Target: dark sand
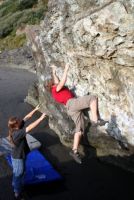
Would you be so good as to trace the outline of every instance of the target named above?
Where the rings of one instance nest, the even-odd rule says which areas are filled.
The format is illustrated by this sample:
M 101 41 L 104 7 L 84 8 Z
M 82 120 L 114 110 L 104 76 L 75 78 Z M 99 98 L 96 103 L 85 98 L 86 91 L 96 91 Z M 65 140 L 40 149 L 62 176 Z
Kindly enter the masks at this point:
M 109 165 L 104 164 L 100 162 L 93 156 L 84 158 L 82 165 L 75 163 L 69 155 L 69 148 L 64 147 L 60 142 L 54 131 L 50 130 L 44 121 L 32 132 L 43 144 L 41 151 L 53 165 L 57 170 L 63 177 L 63 181 L 51 184 L 27 187 L 25 191 L 28 200 L 102 200 L 134 200 L 134 175 L 119 168 Z M 0 134 L 3 136 L 7 136 L 7 122 L 9 116 L 14 115 L 22 117 L 33 108 L 31 106 L 24 102 L 24 98 L 26 97 L 29 86 L 36 78 L 34 74 L 31 73 L 24 70 L 8 69 L 0 68 Z M 11 172 L 6 162 L 2 156 L 0 159 L 0 200 L 13 200 L 13 194 L 11 184 Z M 34 119 L 41 114 L 38 112 Z

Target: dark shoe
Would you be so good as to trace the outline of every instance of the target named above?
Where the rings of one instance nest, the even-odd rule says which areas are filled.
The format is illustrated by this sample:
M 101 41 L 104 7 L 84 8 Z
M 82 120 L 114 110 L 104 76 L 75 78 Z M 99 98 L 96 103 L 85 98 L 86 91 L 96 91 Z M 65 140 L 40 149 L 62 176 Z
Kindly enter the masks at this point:
M 92 127 L 103 126 L 107 123 L 109 122 L 102 119 L 100 119 L 96 122 L 92 122 L 91 125 Z
M 100 119 L 97 121 L 97 125 L 102 126 L 103 126 L 107 123 L 109 122 L 102 119 Z
M 22 194 L 18 194 L 20 195 L 15 195 L 15 200 L 25 200 Z
M 76 153 L 72 150 L 71 152 L 70 150 L 70 154 L 69 152 L 70 156 L 72 156 L 75 161 L 80 164 L 82 163 L 79 153 L 77 151 Z

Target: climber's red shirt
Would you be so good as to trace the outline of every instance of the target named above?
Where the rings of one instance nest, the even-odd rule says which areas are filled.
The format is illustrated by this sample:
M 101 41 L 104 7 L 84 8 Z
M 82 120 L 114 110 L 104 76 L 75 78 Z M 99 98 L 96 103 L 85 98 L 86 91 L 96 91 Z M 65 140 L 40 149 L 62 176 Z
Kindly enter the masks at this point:
M 55 100 L 56 101 L 62 104 L 66 105 L 67 101 L 75 96 L 73 94 L 67 87 L 63 87 L 59 92 L 56 91 L 56 87 L 58 86 L 54 85 L 51 90 L 52 96 Z

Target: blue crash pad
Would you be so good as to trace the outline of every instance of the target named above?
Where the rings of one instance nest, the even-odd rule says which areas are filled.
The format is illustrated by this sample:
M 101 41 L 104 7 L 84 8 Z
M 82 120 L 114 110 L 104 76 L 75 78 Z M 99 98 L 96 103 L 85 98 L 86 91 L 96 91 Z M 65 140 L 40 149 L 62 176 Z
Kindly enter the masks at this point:
M 27 155 L 26 162 L 26 172 L 24 176 L 24 185 L 35 184 L 48 182 L 62 179 L 60 175 L 52 166 L 42 154 L 37 150 L 33 150 Z M 9 155 L 5 158 L 7 158 L 8 162 L 12 168 L 11 158 L 11 155 Z

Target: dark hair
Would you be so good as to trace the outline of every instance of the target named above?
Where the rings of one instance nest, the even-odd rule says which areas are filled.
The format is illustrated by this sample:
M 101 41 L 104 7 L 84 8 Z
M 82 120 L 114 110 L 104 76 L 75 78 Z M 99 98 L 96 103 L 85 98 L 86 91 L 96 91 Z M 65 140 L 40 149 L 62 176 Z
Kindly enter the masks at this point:
M 9 135 L 9 139 L 12 144 L 15 145 L 13 139 L 13 137 L 14 131 L 23 128 L 21 127 L 25 125 L 24 124 L 23 120 L 19 119 L 16 117 L 10 117 L 8 121 Z
M 50 79 L 45 81 L 44 86 L 46 90 L 50 92 L 52 87 L 54 84 L 53 78 Z

